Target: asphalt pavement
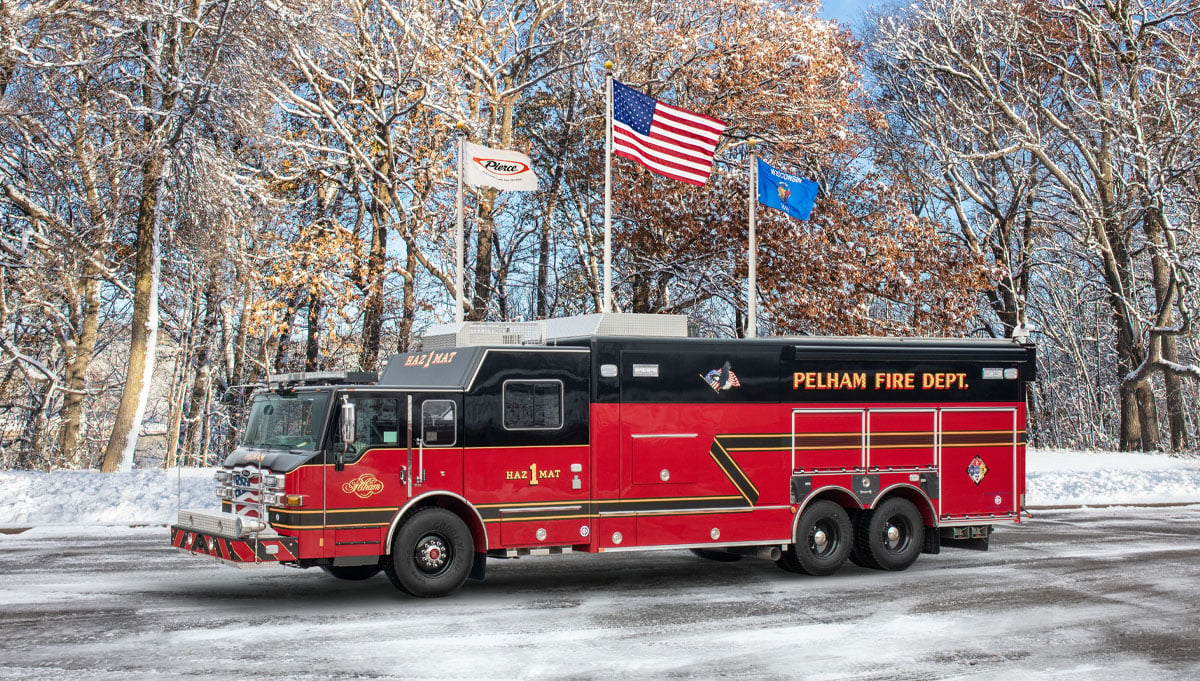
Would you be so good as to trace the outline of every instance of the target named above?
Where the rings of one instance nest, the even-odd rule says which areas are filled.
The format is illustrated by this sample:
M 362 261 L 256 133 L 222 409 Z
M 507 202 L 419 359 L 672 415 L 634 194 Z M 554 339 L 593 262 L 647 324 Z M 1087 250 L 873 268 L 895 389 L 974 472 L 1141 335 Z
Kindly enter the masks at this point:
M 951 550 L 921 557 L 907 572 L 885 573 L 849 565 L 833 577 L 794 576 L 761 559 L 717 564 L 681 551 L 535 557 L 489 562 L 489 577 L 445 599 L 417 600 L 395 591 L 382 575 L 363 582 L 340 582 L 317 570 L 239 570 L 171 549 L 165 527 L 42 527 L 0 536 L 0 679 L 540 679 L 689 678 L 784 679 L 1200 679 L 1200 507 L 1047 511 L 1021 524 L 998 527 L 990 552 Z

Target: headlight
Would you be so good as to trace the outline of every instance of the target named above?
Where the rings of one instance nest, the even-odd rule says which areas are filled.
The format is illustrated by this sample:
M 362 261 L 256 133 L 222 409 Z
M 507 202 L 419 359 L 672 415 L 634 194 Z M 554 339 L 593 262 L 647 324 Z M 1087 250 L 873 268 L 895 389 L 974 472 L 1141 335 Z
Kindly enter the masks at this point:
M 241 516 L 238 516 L 235 528 L 237 537 L 243 537 L 250 533 L 259 532 L 266 528 L 265 523 L 258 519 Z
M 219 487 L 215 490 L 216 496 L 220 499 L 232 499 L 234 495 L 232 488 L 223 486 Z
M 226 470 L 221 469 L 214 472 L 214 478 L 215 482 L 222 484 L 228 482 L 230 478 L 230 472 Z
M 272 489 L 283 490 L 286 476 L 274 474 L 263 475 L 262 481 L 265 487 Z
M 284 502 L 283 495 L 274 493 L 265 493 L 263 496 L 264 503 L 269 506 L 282 506 Z

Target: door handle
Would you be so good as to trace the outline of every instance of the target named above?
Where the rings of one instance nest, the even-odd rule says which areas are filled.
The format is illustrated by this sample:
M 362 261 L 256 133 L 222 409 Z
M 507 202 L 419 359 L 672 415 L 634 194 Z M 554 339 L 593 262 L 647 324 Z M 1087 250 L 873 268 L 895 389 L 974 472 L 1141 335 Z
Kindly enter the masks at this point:
M 415 484 L 423 485 L 426 479 L 426 474 L 423 462 L 423 438 L 418 437 L 416 441 L 418 448 L 418 463 Z

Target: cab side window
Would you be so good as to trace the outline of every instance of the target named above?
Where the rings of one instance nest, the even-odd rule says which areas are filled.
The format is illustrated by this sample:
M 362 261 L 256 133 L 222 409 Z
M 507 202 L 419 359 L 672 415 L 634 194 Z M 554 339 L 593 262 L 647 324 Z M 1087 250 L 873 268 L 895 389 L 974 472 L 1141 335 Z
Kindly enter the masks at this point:
M 456 406 L 453 400 L 425 400 L 421 406 L 421 427 L 420 436 L 425 447 L 448 447 L 455 445 L 457 433 Z
M 396 447 L 399 443 L 401 421 L 397 399 L 393 397 L 368 397 L 364 396 L 351 398 L 356 408 L 356 438 L 345 451 L 352 459 L 374 447 Z M 334 449 L 339 451 L 343 446 L 340 434 L 340 410 L 335 410 L 335 422 L 331 430 Z
M 508 430 L 553 430 L 561 428 L 563 424 L 563 382 L 556 380 L 513 380 L 504 382 L 502 399 L 503 405 L 503 427 Z

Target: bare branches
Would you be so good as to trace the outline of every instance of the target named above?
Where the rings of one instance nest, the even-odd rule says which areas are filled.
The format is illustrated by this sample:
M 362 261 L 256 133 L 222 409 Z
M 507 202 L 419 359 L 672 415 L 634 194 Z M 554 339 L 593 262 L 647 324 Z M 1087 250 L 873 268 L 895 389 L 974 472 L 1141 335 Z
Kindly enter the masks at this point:
M 1027 262 L 1070 259 L 1079 276 L 1099 279 L 1114 321 L 1119 397 L 1122 403 L 1122 447 L 1158 447 L 1148 380 L 1160 373 L 1169 384 L 1179 367 L 1168 338 L 1187 334 L 1174 320 L 1191 318 L 1180 285 L 1196 265 L 1195 249 L 1180 248 L 1180 239 L 1195 240 L 1174 222 L 1189 213 L 1193 195 L 1182 178 L 1195 172 L 1190 150 L 1196 143 L 1194 80 L 1200 64 L 1200 48 L 1194 39 L 1200 8 L 1171 0 L 1146 0 L 1135 3 L 1020 3 L 930 0 L 911 6 L 900 18 L 878 17 L 871 36 L 873 63 L 903 131 L 919 144 L 931 163 L 923 177 L 942 181 L 927 184 L 936 210 L 949 208 L 971 248 L 981 250 L 972 212 L 1004 239 L 992 249 L 997 265 L 1006 265 L 1003 253 L 1017 236 Z M 1001 317 L 1008 306 L 996 296 L 992 306 Z M 1069 325 L 1071 320 L 1046 318 L 1042 325 Z M 1014 231 L 1014 219 L 1024 214 L 1026 229 Z M 1020 280 L 1016 277 L 996 289 L 1001 294 Z M 1045 272 L 1035 275 L 1033 288 L 1041 289 Z M 1044 303 L 1028 301 L 1036 312 Z

